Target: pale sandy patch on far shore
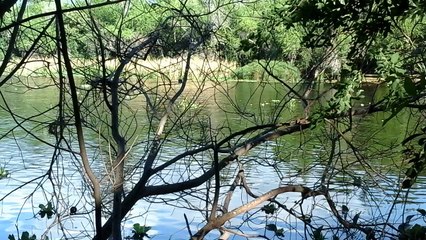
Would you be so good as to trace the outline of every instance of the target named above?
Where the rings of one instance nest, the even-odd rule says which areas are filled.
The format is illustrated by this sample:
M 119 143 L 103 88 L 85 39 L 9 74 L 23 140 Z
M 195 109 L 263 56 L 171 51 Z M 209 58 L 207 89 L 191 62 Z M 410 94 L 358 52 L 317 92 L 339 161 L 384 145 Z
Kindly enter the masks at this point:
M 178 79 L 182 77 L 186 66 L 186 58 L 160 58 L 158 59 L 154 59 L 131 61 L 125 66 L 124 70 L 125 74 L 142 74 L 157 73 L 172 79 Z M 225 76 L 233 72 L 236 68 L 236 64 L 232 62 L 226 61 L 202 58 L 201 56 L 195 56 L 191 58 L 190 65 L 189 78 L 190 78 L 215 74 L 216 77 Z M 14 75 L 18 77 L 24 77 L 28 76 L 37 77 L 48 77 L 57 74 L 59 70 L 57 60 L 53 58 L 31 58 L 22 65 Z M 76 75 L 84 75 L 86 69 L 101 69 L 101 64 L 94 60 L 76 58 L 72 58 L 72 66 Z M 105 62 L 106 69 L 110 72 L 114 72 L 120 64 L 120 59 L 110 59 Z M 10 73 L 17 65 L 20 59 L 13 59 L 5 70 Z

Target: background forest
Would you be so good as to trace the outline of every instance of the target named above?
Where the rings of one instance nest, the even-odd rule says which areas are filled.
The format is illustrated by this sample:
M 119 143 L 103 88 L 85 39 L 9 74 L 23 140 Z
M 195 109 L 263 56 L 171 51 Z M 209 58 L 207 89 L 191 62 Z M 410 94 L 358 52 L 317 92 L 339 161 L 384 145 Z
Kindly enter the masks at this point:
M 281 0 L 108 0 L 32 1 L 0 0 L 0 116 L 4 124 L 0 128 L 0 184 L 5 187 L 0 191 L 1 212 L 0 238 L 28 240 L 37 239 L 218 239 L 426 239 L 426 206 L 421 198 L 425 195 L 426 178 L 424 174 L 426 142 L 425 108 L 426 66 L 426 2 L 418 0 Z M 33 224 L 42 228 L 29 228 Z

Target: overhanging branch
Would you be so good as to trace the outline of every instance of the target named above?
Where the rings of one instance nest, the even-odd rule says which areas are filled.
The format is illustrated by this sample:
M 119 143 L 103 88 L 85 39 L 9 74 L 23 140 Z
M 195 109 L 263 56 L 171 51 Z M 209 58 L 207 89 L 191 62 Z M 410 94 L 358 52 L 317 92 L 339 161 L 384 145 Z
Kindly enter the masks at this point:
M 301 193 L 302 197 L 314 196 L 319 195 L 323 195 L 323 193 L 316 191 L 314 191 L 310 188 L 299 185 L 291 185 L 287 186 L 279 187 L 268 192 L 251 201 L 220 216 L 210 221 L 193 236 L 191 240 L 202 240 L 206 234 L 207 234 L 212 230 L 221 227 L 224 223 L 241 214 L 251 210 L 256 207 L 260 204 L 273 198 L 280 194 L 288 192 L 297 192 Z
M 121 218 L 124 218 L 140 198 L 156 195 L 160 195 L 179 192 L 198 187 L 214 176 L 215 170 L 212 166 L 212 168 L 203 173 L 201 176 L 181 182 L 154 186 L 145 186 L 147 179 L 140 179 L 138 182 L 124 199 L 122 205 L 122 213 Z M 276 125 L 269 131 L 249 139 L 242 144 L 234 148 L 231 154 L 221 160 L 218 165 L 219 171 L 223 169 L 230 164 L 237 158 L 246 154 L 252 149 L 265 142 L 274 140 L 282 136 L 298 132 L 313 126 L 310 120 L 306 118 L 296 120 Z M 342 114 L 333 117 L 337 118 L 346 117 L 350 115 L 364 115 L 386 110 L 382 105 L 372 105 L 370 106 L 354 110 L 350 113 Z M 102 229 L 102 236 L 95 236 L 95 239 L 107 239 L 111 233 L 112 219 L 110 218 L 104 225 Z

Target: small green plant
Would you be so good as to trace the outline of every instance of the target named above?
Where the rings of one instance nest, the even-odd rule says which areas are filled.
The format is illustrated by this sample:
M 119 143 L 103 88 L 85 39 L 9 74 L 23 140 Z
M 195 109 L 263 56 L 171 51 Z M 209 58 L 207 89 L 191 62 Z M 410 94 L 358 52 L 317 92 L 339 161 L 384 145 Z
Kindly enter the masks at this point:
M 43 216 L 47 216 L 48 219 L 50 219 L 54 213 L 54 210 L 51 202 L 48 202 L 47 205 L 41 204 L 39 205 L 40 211 L 38 213 L 42 219 L 43 218 L 45 217 Z
M 132 230 L 133 236 L 129 237 L 126 238 L 128 239 L 139 240 L 143 240 L 145 236 L 146 237 L 150 238 L 149 237 L 147 234 L 147 232 L 152 228 L 148 226 L 142 226 L 138 223 L 135 223 Z
M 6 178 L 9 174 L 9 171 L 4 168 L 5 167 L 0 167 L 0 179 Z

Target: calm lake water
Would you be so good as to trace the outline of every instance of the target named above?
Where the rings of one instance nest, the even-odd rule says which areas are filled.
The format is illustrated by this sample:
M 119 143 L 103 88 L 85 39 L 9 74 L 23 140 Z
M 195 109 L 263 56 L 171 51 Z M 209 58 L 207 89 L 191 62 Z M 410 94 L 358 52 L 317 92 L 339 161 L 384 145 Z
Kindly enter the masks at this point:
M 40 178 L 50 166 L 53 149 L 34 137 L 53 144 L 55 139 L 41 122 L 54 120 L 54 112 L 36 118 L 36 122 L 24 121 L 25 118 L 54 106 L 57 94 L 53 88 L 40 89 L 23 93 L 24 89 L 11 86 L 2 90 L 9 106 L 16 114 L 16 118 L 31 134 L 18 128 L 4 136 L 12 128 L 16 127 L 14 120 L 4 109 L 0 109 L 0 133 L 2 137 L 0 141 L 0 165 L 10 172 L 10 176 L 0 180 L 0 198 L 4 198 L 0 203 L 0 239 L 6 239 L 9 234 L 25 231 L 41 236 L 55 220 L 38 217 L 38 204 L 45 204 L 53 193 L 62 200 L 64 214 L 67 206 L 76 206 L 80 214 L 90 211 L 90 193 L 83 183 L 78 170 L 80 166 L 65 154 L 57 161 L 55 168 L 63 172 L 54 181 L 59 187 L 53 189 L 46 178 Z M 401 162 L 399 142 L 406 137 L 404 128 L 410 128 L 412 119 L 408 113 L 403 113 L 383 126 L 383 121 L 388 115 L 379 113 L 368 117 L 354 119 L 353 131 L 344 135 L 353 141 L 374 171 L 359 164 L 349 164 L 355 160 L 354 154 L 346 150 L 342 152 L 336 165 L 348 166 L 346 170 L 336 174 L 329 186 L 333 191 L 333 198 L 338 206 L 347 205 L 350 209 L 349 216 L 360 213 L 360 222 L 386 221 L 398 226 L 411 214 L 416 214 L 418 208 L 425 209 L 426 177 L 422 176 L 409 192 L 402 192 L 397 196 L 398 185 L 403 177 L 398 170 L 407 168 Z M 304 184 L 310 187 L 318 186 L 320 178 L 326 169 L 326 161 L 332 147 L 325 141 L 326 128 L 318 128 L 283 137 L 274 142 L 269 142 L 255 149 L 241 160 L 244 165 L 249 184 L 255 194 L 260 194 L 276 187 L 288 184 Z M 229 84 L 226 90 L 212 87 L 201 95 L 192 111 L 202 110 L 201 115 L 210 116 L 212 127 L 236 130 L 251 125 L 271 122 L 277 115 L 281 122 L 301 116 L 301 103 L 291 100 L 280 110 L 280 100 L 284 99 L 283 88 L 258 83 L 242 82 Z M 125 236 L 129 236 L 131 227 L 135 222 L 153 227 L 149 234 L 154 239 L 189 239 L 184 217 L 186 213 L 193 232 L 202 226 L 203 218 L 200 212 L 188 210 L 188 202 L 171 200 L 180 199 L 175 194 L 162 199 L 152 198 L 139 202 L 124 223 Z M 273 238 L 272 231 L 264 231 L 266 223 L 274 223 L 285 231 L 285 239 L 305 239 L 303 224 L 283 211 L 278 215 L 277 222 L 257 209 L 248 221 L 247 214 L 231 221 L 233 226 L 239 226 L 248 233 L 264 234 Z M 323 198 L 308 198 L 303 204 L 304 212 L 313 215 L 312 219 L 316 224 L 333 225 L 336 220 L 332 218 Z M 68 235 L 85 240 L 84 231 L 90 231 L 92 223 L 85 213 L 63 218 L 63 225 Z M 178 141 L 166 144 L 160 155 L 160 160 L 167 160 L 188 149 Z M 374 92 L 377 99 L 384 94 L 385 89 L 370 85 L 364 88 L 366 97 L 358 102 L 357 106 L 368 105 Z M 282 194 L 277 199 L 291 209 L 300 198 L 300 194 Z M 231 208 L 251 199 L 238 187 L 231 203 Z M 231 184 L 237 167 L 233 164 L 222 173 L 222 184 Z M 188 170 L 186 164 L 169 170 L 177 171 L 167 176 L 170 181 L 176 180 Z M 203 209 L 206 203 L 195 196 L 186 199 L 195 208 Z M 47 231 L 51 239 L 58 239 L 62 230 L 56 225 Z M 128 106 L 137 108 L 143 104 L 142 97 L 127 101 Z M 90 146 L 95 146 L 100 141 L 98 136 L 88 134 L 87 141 Z M 92 147 L 89 154 L 93 159 L 102 157 L 102 150 Z M 94 171 L 102 172 L 105 167 L 105 162 L 93 162 Z M 192 95 L 190 91 L 178 104 L 185 105 Z M 135 148 L 131 155 L 137 156 L 145 150 Z M 129 160 L 129 166 L 138 161 L 136 157 Z M 341 149 L 347 148 L 344 142 L 339 142 Z M 363 180 L 362 184 L 353 184 L 356 179 Z M 133 180 L 137 180 L 140 175 L 134 173 Z M 213 233 L 209 239 L 217 238 L 217 233 Z M 413 221 L 422 221 L 416 216 Z M 362 237 L 353 235 L 354 240 Z M 135 113 L 143 116 L 143 111 Z M 324 102 L 330 96 L 324 96 Z M 164 203 L 168 199 L 169 205 Z

